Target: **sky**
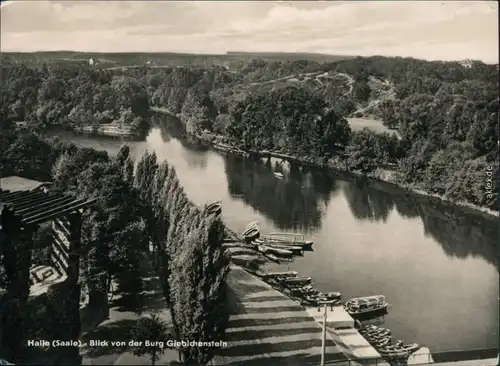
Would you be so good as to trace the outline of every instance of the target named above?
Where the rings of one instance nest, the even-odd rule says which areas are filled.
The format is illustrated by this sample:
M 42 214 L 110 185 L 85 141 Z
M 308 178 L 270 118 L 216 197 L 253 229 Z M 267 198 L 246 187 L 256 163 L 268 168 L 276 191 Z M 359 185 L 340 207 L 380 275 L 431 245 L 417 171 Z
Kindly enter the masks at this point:
M 363 56 L 378 55 L 412 57 L 431 60 L 454 60 L 473 59 L 498 64 L 498 4 L 494 1 L 375 1 L 371 2 L 351 1 L 296 1 L 292 2 L 282 1 L 93 1 L 27 1 L 13 0 L 1 5 L 1 37 L 0 50 L 20 52 L 68 50 L 94 52 L 158 52 L 223 53 L 228 51 L 265 52 L 306 52 Z

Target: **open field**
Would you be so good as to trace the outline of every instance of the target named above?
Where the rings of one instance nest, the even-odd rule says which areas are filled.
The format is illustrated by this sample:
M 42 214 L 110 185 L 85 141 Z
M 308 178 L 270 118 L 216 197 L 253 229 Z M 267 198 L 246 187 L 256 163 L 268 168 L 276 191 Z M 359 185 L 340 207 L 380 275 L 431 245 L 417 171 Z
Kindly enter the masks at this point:
M 383 133 L 394 134 L 399 137 L 398 131 L 390 129 L 385 126 L 381 120 L 372 119 L 358 118 L 347 118 L 348 123 L 353 131 L 360 131 L 366 128 L 372 132 L 381 134 Z

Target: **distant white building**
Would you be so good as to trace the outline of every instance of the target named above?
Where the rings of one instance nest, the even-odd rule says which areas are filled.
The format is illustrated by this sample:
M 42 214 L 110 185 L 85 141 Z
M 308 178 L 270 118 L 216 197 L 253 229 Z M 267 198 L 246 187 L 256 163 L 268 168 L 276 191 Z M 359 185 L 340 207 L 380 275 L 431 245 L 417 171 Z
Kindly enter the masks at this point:
M 94 61 L 91 57 L 88 62 L 89 62 L 89 66 L 93 66 L 94 65 Z
M 472 66 L 472 61 L 468 59 L 464 60 L 459 63 L 465 68 L 471 68 Z

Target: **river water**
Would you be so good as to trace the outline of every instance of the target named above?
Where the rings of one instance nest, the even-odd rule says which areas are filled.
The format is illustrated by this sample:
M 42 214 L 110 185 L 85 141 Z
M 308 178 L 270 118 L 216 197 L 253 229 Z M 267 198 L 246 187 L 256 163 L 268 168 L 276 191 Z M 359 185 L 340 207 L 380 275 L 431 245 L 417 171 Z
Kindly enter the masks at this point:
M 200 205 L 213 200 L 222 200 L 224 222 L 234 230 L 241 232 L 250 221 L 259 220 L 262 232 L 282 231 L 303 233 L 314 242 L 314 252 L 308 252 L 283 268 L 295 269 L 303 275 L 312 277 L 316 286 L 322 291 L 340 291 L 345 299 L 353 297 L 384 294 L 391 305 L 388 315 L 383 318 L 384 326 L 392 330 L 393 338 L 417 343 L 430 348 L 432 352 L 498 347 L 499 308 L 498 304 L 499 282 L 497 245 L 498 239 L 498 220 L 468 213 L 424 197 L 418 197 L 388 185 L 332 173 L 246 160 L 240 157 L 226 156 L 185 142 L 176 131 L 164 125 L 151 130 L 145 142 L 129 142 L 133 156 L 139 158 L 145 150 L 155 151 L 160 160 L 167 159 L 170 165 L 175 166 L 179 179 L 191 200 Z M 78 145 L 107 151 L 111 156 L 116 155 L 122 142 L 114 139 L 58 134 Z M 284 173 L 283 180 L 273 176 L 276 171 Z

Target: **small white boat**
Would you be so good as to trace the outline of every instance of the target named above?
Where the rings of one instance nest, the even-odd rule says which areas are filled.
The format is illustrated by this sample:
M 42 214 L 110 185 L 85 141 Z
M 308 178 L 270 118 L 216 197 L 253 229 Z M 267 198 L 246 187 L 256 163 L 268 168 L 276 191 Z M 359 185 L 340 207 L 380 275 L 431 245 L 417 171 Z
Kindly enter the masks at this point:
M 282 173 L 278 172 L 274 172 L 274 174 L 273 172 L 274 176 L 280 179 L 283 179 L 284 177 L 284 175 Z

